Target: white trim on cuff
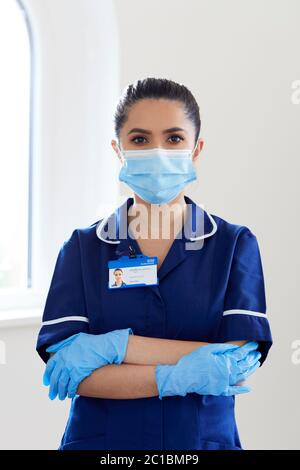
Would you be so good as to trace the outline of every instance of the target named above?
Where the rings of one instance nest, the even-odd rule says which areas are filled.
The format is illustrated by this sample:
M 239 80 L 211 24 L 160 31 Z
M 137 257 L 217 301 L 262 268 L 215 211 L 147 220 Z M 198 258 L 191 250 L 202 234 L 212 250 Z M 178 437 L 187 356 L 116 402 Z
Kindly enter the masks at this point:
M 65 316 L 67 317 L 63 317 L 52 320 L 42 322 L 42 326 L 46 326 L 63 322 L 68 321 L 78 321 L 89 322 L 89 320 L 87 317 L 81 316 Z
M 267 319 L 267 315 L 264 313 L 250 310 L 240 309 L 230 309 L 232 310 L 227 310 L 223 312 L 223 316 L 231 315 L 236 314 L 240 314 L 253 316 L 262 317 Z

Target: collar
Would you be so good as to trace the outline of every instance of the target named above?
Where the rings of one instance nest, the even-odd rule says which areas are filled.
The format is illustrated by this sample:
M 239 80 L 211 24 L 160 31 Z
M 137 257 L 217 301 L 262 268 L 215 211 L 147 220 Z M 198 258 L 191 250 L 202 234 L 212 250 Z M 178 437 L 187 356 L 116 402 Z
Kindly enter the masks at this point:
M 134 244 L 135 239 L 130 234 L 128 227 L 128 223 L 127 216 L 129 207 L 134 203 L 134 198 L 130 197 L 123 203 L 108 217 L 99 220 L 96 227 L 96 233 L 98 238 L 106 243 L 119 245 L 119 252 L 126 248 L 129 242 Z M 213 235 L 217 230 L 217 225 L 212 216 L 199 205 L 194 202 L 190 197 L 183 195 L 187 206 L 187 215 L 185 223 L 177 235 L 176 240 L 181 240 L 190 245 L 200 241 L 203 243 L 203 240 Z M 199 242 L 196 248 L 199 249 Z M 141 253 L 140 248 L 137 253 Z M 135 248 L 139 248 L 136 244 Z
M 192 251 L 202 249 L 205 239 L 212 236 L 217 230 L 217 225 L 212 216 L 205 211 L 201 206 L 196 204 L 192 199 L 185 195 L 185 200 L 188 205 L 188 210 L 186 220 L 184 225 L 175 238 L 162 264 L 158 270 L 157 274 L 160 281 L 173 269 L 187 258 Z M 109 216 L 98 221 L 96 228 L 96 234 L 102 241 L 115 246 L 115 254 L 117 258 L 123 255 L 128 255 L 133 252 L 137 254 L 142 254 L 140 248 L 136 239 L 131 237 L 128 228 L 128 224 L 127 215 L 129 207 L 133 204 L 134 198 L 130 197 Z M 159 294 L 158 286 L 148 286 L 155 291 L 158 296 Z

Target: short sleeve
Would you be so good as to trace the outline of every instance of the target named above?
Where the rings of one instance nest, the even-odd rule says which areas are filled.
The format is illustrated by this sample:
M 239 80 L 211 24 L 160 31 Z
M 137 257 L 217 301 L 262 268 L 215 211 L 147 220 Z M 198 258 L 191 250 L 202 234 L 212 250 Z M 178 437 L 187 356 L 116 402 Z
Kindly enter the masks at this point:
M 37 338 L 36 349 L 39 355 L 46 364 L 50 354 L 46 352 L 46 348 L 51 345 L 76 333 L 83 332 L 89 333 L 89 321 L 87 313 L 82 277 L 80 248 L 77 229 L 75 229 L 69 239 L 65 241 L 59 251 L 44 308 L 41 327 Z
M 269 350 L 273 342 L 270 326 L 266 311 L 265 285 L 262 264 L 259 247 L 256 236 L 245 226 L 245 230 L 240 232 L 236 241 L 226 290 L 222 315 L 218 332 L 218 342 L 224 342 L 242 340 L 257 341 L 259 344 L 259 350 L 262 355 L 260 361 L 262 365 L 266 358 Z

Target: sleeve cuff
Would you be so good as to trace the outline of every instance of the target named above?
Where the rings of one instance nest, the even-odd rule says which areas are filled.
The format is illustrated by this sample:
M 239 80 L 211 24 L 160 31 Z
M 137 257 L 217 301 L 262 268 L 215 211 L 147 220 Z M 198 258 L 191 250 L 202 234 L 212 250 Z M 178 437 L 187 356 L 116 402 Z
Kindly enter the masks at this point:
M 49 352 L 45 351 L 48 347 L 77 333 L 81 332 L 88 333 L 89 331 L 87 322 L 80 321 L 76 320 L 70 320 L 66 321 L 50 323 L 43 324 L 39 333 L 36 346 L 36 350 L 44 363 L 48 363 L 47 362 L 50 356 Z
M 266 316 L 257 316 L 241 314 L 234 314 L 228 315 L 222 317 L 221 325 L 218 332 L 216 339 L 217 342 L 225 342 L 242 340 L 257 341 L 259 345 L 258 349 L 262 355 L 260 359 L 261 366 L 266 359 L 273 342 L 272 336 L 268 319 Z

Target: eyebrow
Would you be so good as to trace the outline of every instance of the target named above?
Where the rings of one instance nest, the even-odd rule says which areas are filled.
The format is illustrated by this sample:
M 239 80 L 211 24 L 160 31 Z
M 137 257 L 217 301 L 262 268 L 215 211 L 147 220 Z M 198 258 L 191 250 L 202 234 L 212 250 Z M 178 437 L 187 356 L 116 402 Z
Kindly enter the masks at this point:
M 138 132 L 146 134 L 151 134 L 153 133 L 149 130 L 144 129 L 140 128 L 134 128 L 130 130 L 127 135 L 132 134 L 130 133 Z M 164 134 L 172 132 L 181 131 L 186 132 L 185 129 L 178 127 L 171 127 L 173 128 L 166 129 L 163 131 L 161 132 Z

